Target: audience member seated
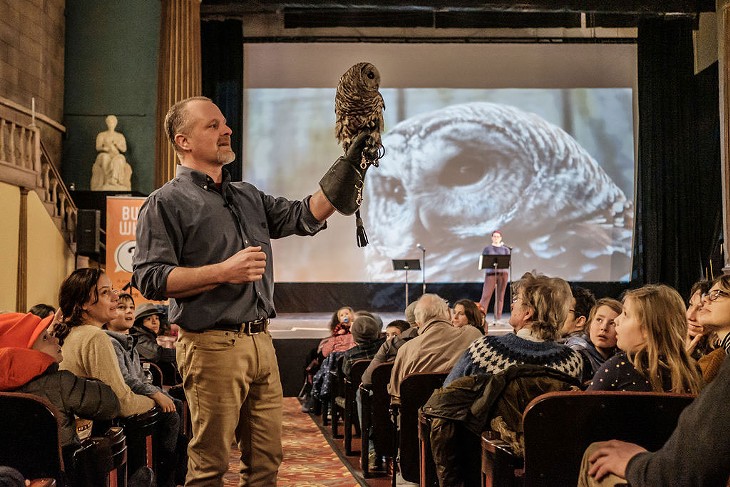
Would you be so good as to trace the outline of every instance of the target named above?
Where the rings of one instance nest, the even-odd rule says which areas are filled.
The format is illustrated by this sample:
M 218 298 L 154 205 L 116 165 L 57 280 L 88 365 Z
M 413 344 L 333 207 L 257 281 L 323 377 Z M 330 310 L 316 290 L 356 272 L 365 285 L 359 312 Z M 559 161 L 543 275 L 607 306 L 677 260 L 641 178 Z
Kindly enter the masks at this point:
M 181 400 L 175 399 L 158 387 L 150 383 L 144 372 L 139 354 L 135 346 L 136 338 L 129 333 L 134 323 L 135 305 L 133 298 L 130 294 L 124 293 L 118 296 L 118 315 L 106 325 L 106 332 L 113 344 L 124 380 L 136 394 L 145 395 L 153 399 L 163 412 L 181 411 L 182 405 Z
M 696 363 L 685 350 L 685 338 L 687 330 L 684 301 L 675 290 L 665 285 L 647 285 L 639 289 L 628 291 L 624 296 L 622 313 L 615 319 L 618 348 L 622 351 L 605 362 L 595 375 L 588 388 L 590 390 L 645 391 L 698 394 L 703 382 Z
M 562 279 L 526 273 L 515 285 L 509 322 L 516 332 L 500 336 L 483 336 L 469 346 L 458 361 L 445 381 L 446 386 L 459 377 L 470 375 L 495 374 L 515 365 L 529 364 L 549 367 L 580 380 L 583 375 L 583 360 L 581 354 L 562 344 L 556 342 L 558 331 L 566 319 L 572 300 L 569 284 Z
M 60 440 L 66 472 L 73 477 L 73 454 L 81 445 L 76 429 L 75 416 L 92 420 L 111 420 L 119 414 L 120 406 L 117 397 L 109 386 L 97 380 L 81 378 L 67 371 L 59 371 L 58 363 L 64 359 L 58 339 L 48 334 L 47 329 L 53 319 L 53 314 L 41 320 L 38 316 L 32 314 L 9 313 L 0 315 L 0 390 L 29 393 L 45 398 L 55 406 L 60 413 Z
M 163 423 L 175 423 L 175 420 L 168 416 L 176 413 L 180 418 L 180 424 L 182 424 L 184 406 L 181 400 L 174 398 L 160 388 L 150 383 L 145 375 L 138 352 L 135 346 L 135 339 L 129 332 L 134 323 L 135 305 L 133 298 L 130 294 L 123 293 L 119 295 L 117 305 L 118 314 L 114 319 L 110 320 L 106 326 L 106 332 L 112 342 L 124 381 L 132 390 L 136 394 L 147 396 L 154 400 L 157 405 L 163 412 L 162 419 Z M 176 475 L 178 479 L 184 479 L 187 468 L 186 441 L 179 436 L 176 449 L 177 469 Z
M 176 363 L 176 353 L 174 347 L 174 343 L 170 346 L 163 347 L 159 343 L 158 338 L 161 334 L 161 324 L 164 313 L 159 306 L 151 303 L 145 303 L 136 308 L 134 323 L 129 332 L 136 340 L 135 346 L 141 359 L 150 361 L 158 364 L 163 363 Z
M 595 297 L 590 290 L 577 286 L 571 286 L 572 299 L 566 320 L 563 324 L 559 334 L 561 338 L 560 343 L 566 343 L 572 337 L 582 337 L 587 335 L 587 325 L 589 322 L 589 317 L 591 310 L 596 303 Z
M 408 321 L 402 320 L 394 320 L 386 326 L 386 340 L 380 347 L 368 366 L 363 375 L 361 380 L 362 384 L 369 385 L 372 383 L 371 378 L 373 370 L 380 364 L 394 361 L 398 350 L 404 343 L 418 335 L 418 327 L 412 327 Z M 417 302 L 413 302 L 413 310 Z
M 56 310 L 53 306 L 46 304 L 41 303 L 33 306 L 28 310 L 28 312 L 37 316 L 41 318 L 45 318 L 49 316 L 54 315 Z
M 417 302 L 415 309 L 415 317 L 418 329 L 418 336 L 408 341 L 398 349 L 388 389 L 393 401 L 398 403 L 400 399 L 400 384 L 407 375 L 418 372 L 441 373 L 449 371 L 462 353 L 473 341 L 483 336 L 477 328 L 470 326 L 458 328 L 453 327 L 450 322 L 450 311 L 448 305 L 440 296 L 433 294 L 424 294 Z
M 6 466 L 0 466 L 0 487 L 25 487 L 31 484 L 27 483 L 21 472 L 20 472 L 14 468 Z
M 330 336 L 321 340 L 317 348 L 309 352 L 305 365 L 305 381 L 300 396 L 302 400 L 302 412 L 312 412 L 319 414 L 320 400 L 323 386 L 326 391 L 329 386 L 329 379 L 328 372 L 334 362 L 327 361 L 327 372 L 319 373 L 326 358 L 333 352 L 341 353 L 355 346 L 355 342 L 350 332 L 350 323 L 355 314 L 351 307 L 342 307 L 333 313 L 329 324 Z M 315 377 L 318 383 L 315 387 Z
M 459 328 L 468 325 L 476 327 L 483 335 L 486 331 L 485 322 L 485 316 L 475 302 L 467 299 L 460 299 L 454 304 L 453 315 L 451 320 L 452 326 Z
M 372 359 L 383 343 L 384 339 L 381 335 L 381 331 L 382 321 L 375 318 L 372 314 L 364 312 L 357 312 L 356 317 L 352 325 L 350 330 L 356 345 L 344 352 L 342 370 L 345 376 L 349 376 L 352 365 L 355 361 L 363 359 Z
M 702 296 L 702 305 L 698 313 L 698 323 L 715 338 L 717 349 L 698 360 L 705 380 L 709 382 L 715 378 L 722 362 L 730 351 L 730 276 L 722 276 L 713 281 L 711 289 Z
M 581 353 L 584 359 L 584 373 L 583 382 L 591 380 L 602 364 L 607 360 L 615 355 L 617 351 L 616 342 L 615 318 L 622 312 L 622 306 L 620 302 L 611 298 L 601 298 L 595 304 L 590 311 L 585 334 L 571 335 L 565 341 L 565 345 Z
M 639 445 L 616 440 L 595 443 L 589 446 L 584 455 L 578 486 L 610 486 L 628 483 L 633 487 L 678 486 L 726 486 L 730 477 L 730 435 L 724 433 L 730 428 L 730 414 L 727 407 L 727 399 L 730 395 L 730 359 L 725 359 L 715 380 L 701 391 L 698 397 L 684 410 L 672 435 L 660 450 L 651 453 Z
M 318 347 L 318 352 L 323 358 L 328 356 L 331 352 L 343 352 L 353 347 L 355 342 L 350 332 L 350 326 L 355 314 L 352 308 L 348 307 L 343 307 L 334 312 L 330 322 L 330 336 L 322 340 Z
M 87 268 L 76 270 L 62 282 L 59 294 L 59 303 L 65 321 L 56 325 L 54 333 L 60 339 L 65 360 L 60 367 L 82 377 L 96 377 L 111 387 L 119 400 L 121 417 L 125 417 L 144 413 L 155 406 L 155 402 L 149 397 L 133 392 L 124 380 L 112 341 L 102 329 L 103 325 L 115 319 L 118 315 L 117 306 L 118 297 L 108 276 L 99 269 Z M 174 486 L 175 450 L 180 429 L 180 419 L 172 406 L 171 413 L 165 414 L 160 433 L 161 454 L 157 474 L 159 487 Z
M 702 306 L 702 296 L 710 290 L 712 283 L 707 280 L 702 280 L 697 282 L 692 286 L 687 306 L 686 315 L 688 331 L 686 339 L 686 346 L 687 350 L 695 360 L 697 360 L 715 350 L 717 338 L 715 334 L 705 329 L 699 324 L 698 319 L 699 311 Z
M 415 312 L 415 308 L 417 304 L 417 301 L 412 301 L 414 302 L 409 303 L 406 308 L 404 312 L 405 317 L 405 321 L 409 322 L 410 327 L 416 327 Z

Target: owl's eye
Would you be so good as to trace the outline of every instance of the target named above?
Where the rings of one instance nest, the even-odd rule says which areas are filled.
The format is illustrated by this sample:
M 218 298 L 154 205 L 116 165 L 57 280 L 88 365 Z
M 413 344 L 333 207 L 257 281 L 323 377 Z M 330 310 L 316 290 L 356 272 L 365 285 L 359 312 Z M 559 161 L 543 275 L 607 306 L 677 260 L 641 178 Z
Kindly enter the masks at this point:
M 374 79 L 375 77 L 374 73 L 371 70 L 369 73 L 368 71 L 367 77 L 370 79 Z
M 400 205 L 404 203 L 405 199 L 405 189 L 402 184 L 398 179 L 391 177 L 386 177 L 379 181 L 377 181 L 383 193 L 389 195 L 393 199 L 396 204 Z
M 480 181 L 486 173 L 487 167 L 483 162 L 466 158 L 454 158 L 446 164 L 439 174 L 439 185 L 447 187 L 456 187 L 472 185 Z

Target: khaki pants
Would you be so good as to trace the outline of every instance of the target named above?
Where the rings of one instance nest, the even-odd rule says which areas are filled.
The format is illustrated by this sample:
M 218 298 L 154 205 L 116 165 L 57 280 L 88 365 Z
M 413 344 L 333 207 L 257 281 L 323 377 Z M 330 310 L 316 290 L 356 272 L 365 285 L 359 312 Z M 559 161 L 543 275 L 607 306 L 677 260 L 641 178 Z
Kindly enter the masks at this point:
M 610 474 L 604 477 L 601 481 L 599 481 L 587 474 L 590 467 L 589 457 L 593 454 L 598 447 L 598 443 L 592 443 L 586 450 L 583 457 L 577 485 L 580 487 L 610 487 L 627 486 L 628 484 L 626 480 L 614 474 Z
M 199 333 L 181 331 L 177 346 L 177 360 L 190 410 L 193 433 L 188 449 L 188 471 L 185 486 L 223 486 L 223 475 L 227 472 L 231 448 L 235 439 L 240 449 L 240 486 L 275 486 L 279 467 L 283 456 L 281 441 L 282 417 L 282 390 L 277 362 L 271 337 L 267 332 L 251 336 L 234 332 L 212 330 Z

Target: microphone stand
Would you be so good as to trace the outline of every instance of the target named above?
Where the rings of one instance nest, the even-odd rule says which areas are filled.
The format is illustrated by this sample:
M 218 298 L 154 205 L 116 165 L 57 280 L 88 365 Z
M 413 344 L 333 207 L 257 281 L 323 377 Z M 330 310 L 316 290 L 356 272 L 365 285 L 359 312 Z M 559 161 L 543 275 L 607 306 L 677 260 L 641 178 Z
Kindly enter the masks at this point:
M 510 258 L 509 259 L 508 280 L 509 287 L 510 291 L 510 298 L 509 302 L 511 302 L 513 296 L 514 290 L 513 292 L 512 273 L 512 247 L 503 244 L 509 251 Z
M 420 247 L 420 248 L 422 252 L 422 295 L 426 293 L 426 273 L 425 275 L 426 269 L 426 259 L 425 257 L 426 251 L 424 247 Z

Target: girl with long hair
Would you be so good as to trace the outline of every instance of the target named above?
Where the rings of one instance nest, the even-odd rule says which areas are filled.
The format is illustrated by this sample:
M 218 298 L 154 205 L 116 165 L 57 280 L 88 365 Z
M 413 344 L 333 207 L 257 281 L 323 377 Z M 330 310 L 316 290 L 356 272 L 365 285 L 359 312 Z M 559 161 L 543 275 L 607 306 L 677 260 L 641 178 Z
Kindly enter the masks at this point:
M 615 318 L 617 345 L 622 352 L 606 361 L 593 378 L 588 390 L 610 390 L 687 393 L 698 393 L 703 383 L 697 365 L 684 348 L 687 331 L 684 301 L 675 290 L 665 285 L 647 285 L 638 289 L 629 291 L 624 296 L 622 313 Z

